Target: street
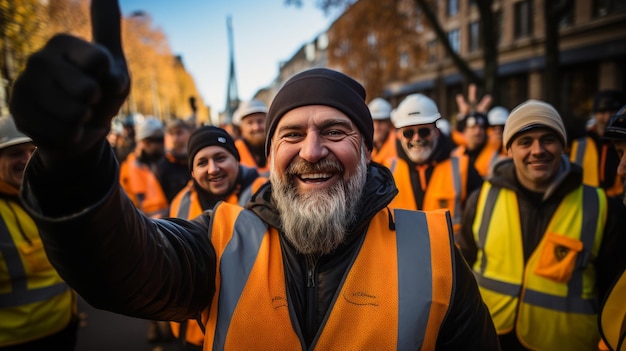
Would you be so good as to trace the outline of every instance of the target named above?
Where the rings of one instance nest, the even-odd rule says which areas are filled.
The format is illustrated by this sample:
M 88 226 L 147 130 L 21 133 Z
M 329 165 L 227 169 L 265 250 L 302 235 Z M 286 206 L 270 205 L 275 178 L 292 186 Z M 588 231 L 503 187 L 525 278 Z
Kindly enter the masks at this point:
M 79 297 L 78 308 L 82 317 L 81 326 L 79 329 L 76 351 L 178 351 L 179 349 L 174 341 L 166 343 L 161 342 L 155 343 L 151 343 L 147 341 L 146 336 L 148 328 L 148 322 L 144 320 L 125 316 L 97 309 L 92 307 Z

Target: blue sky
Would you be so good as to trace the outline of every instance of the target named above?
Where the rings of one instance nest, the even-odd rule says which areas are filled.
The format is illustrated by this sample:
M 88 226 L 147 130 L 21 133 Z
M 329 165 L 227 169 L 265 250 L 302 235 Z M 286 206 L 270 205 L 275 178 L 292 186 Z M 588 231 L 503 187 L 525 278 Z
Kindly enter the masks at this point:
M 120 0 L 121 11 L 126 16 L 137 10 L 142 10 L 150 14 L 154 26 L 159 28 L 167 35 L 170 46 L 174 54 L 182 55 L 184 64 L 193 77 L 206 104 L 219 112 L 224 110 L 228 80 L 229 54 L 227 27 L 227 17 L 231 15 L 233 28 L 236 73 L 239 97 L 243 100 L 250 99 L 257 90 L 270 84 L 277 75 L 279 62 L 290 59 L 302 45 L 311 41 L 331 24 L 333 19 L 331 15 L 326 16 L 323 11 L 315 7 L 316 0 L 303 0 L 304 5 L 300 8 L 285 5 L 284 0 L 230 0 Z

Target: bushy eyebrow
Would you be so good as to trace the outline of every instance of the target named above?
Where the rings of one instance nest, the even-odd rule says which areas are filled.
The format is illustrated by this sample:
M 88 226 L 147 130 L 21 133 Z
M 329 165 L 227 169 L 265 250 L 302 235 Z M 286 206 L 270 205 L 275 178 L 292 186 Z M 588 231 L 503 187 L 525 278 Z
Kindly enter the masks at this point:
M 319 125 L 321 131 L 328 128 L 337 126 L 342 127 L 349 129 L 355 129 L 355 127 L 350 120 L 342 119 L 330 119 Z M 293 124 L 287 124 L 280 126 L 277 130 L 277 134 L 287 131 L 301 130 L 307 127 L 304 124 L 296 123 Z

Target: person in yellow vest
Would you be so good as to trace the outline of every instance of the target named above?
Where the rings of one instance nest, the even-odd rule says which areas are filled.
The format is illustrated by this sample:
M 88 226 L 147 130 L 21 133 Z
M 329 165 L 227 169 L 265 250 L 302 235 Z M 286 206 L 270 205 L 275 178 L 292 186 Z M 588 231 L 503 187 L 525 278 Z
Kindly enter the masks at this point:
M 600 345 L 600 350 L 607 350 L 626 351 L 626 302 L 623 300 L 626 295 L 626 266 L 622 266 L 622 272 L 620 276 L 613 284 L 608 294 L 606 294 L 601 307 L 599 322 L 600 329 L 603 339 Z M 620 158 L 619 164 L 617 168 L 617 174 L 626 180 L 626 105 L 624 105 L 609 121 L 604 131 L 604 137 L 612 142 Z M 623 203 L 626 207 L 626 195 L 623 196 Z M 622 247 L 622 253 L 626 247 Z
M 468 194 L 482 184 L 482 178 L 475 169 L 469 166 L 469 159 L 467 155 L 449 156 L 453 145 L 450 139 L 437 128 L 436 123 L 441 117 L 437 106 L 433 100 L 422 94 L 411 94 L 402 101 L 394 112 L 392 120 L 396 128 L 397 152 L 398 156 L 383 163 L 392 171 L 399 193 L 393 200 L 389 207 L 416 210 L 423 210 L 446 209 L 450 210 L 455 232 L 460 229 L 461 209 Z
M 468 263 L 472 266 L 483 298 L 489 309 L 495 324 L 503 350 L 596 350 L 600 337 L 597 322 L 599 300 L 617 276 L 624 257 L 623 215 L 617 215 L 621 209 L 608 202 L 603 189 L 582 184 L 582 168 L 570 162 L 564 152 L 567 140 L 564 124 L 559 114 L 550 104 L 537 100 L 528 100 L 512 110 L 503 130 L 503 141 L 509 158 L 499 161 L 491 178 L 485 181 L 480 189 L 471 195 L 464 210 L 461 235 L 457 243 Z
M 603 138 L 605 129 L 610 117 L 614 115 L 626 102 L 626 96 L 623 92 L 616 90 L 604 90 L 597 93 L 594 98 L 593 107 L 593 116 L 594 124 L 586 131 L 586 135 L 582 137 L 572 141 L 569 154 L 571 161 L 580 165 L 583 167 L 583 179 L 584 183 L 594 186 L 598 186 L 604 189 L 608 196 L 613 196 L 620 197 L 624 192 L 623 181 L 622 176 L 617 175 L 616 170 L 619 163 L 619 156 L 610 141 Z
M 188 144 L 188 166 L 191 172 L 191 181 L 174 198 L 170 208 L 170 217 L 177 218 L 192 219 L 200 215 L 205 211 L 213 209 L 216 204 L 221 201 L 245 206 L 253 194 L 268 178 L 260 177 L 256 169 L 240 165 L 239 156 L 234 140 L 226 130 L 212 126 L 205 126 L 198 129 L 190 136 Z M 203 349 L 204 333 L 197 321 L 193 319 L 179 323 L 171 322 L 172 330 L 175 337 L 180 340 L 182 349 L 190 351 Z
M 499 350 L 498 338 L 473 276 L 453 242 L 448 210 L 424 211 L 391 210 L 387 206 L 397 192 L 390 170 L 372 161 L 373 125 L 363 85 L 341 72 L 323 68 L 302 71 L 289 78 L 275 96 L 268 112 L 266 147 L 271 169 L 269 179 L 253 196 L 246 208 L 224 202 L 191 220 L 177 218 L 153 219 L 137 210 L 118 184 L 116 158 L 105 140 L 111 120 L 127 96 L 129 80 L 119 36 L 120 14 L 117 2 L 93 0 L 93 37 L 96 45 L 68 35 L 54 36 L 35 56 L 36 64 L 28 64 L 14 85 L 10 107 L 19 127 L 39 146 L 26 168 L 21 196 L 40 228 L 50 259 L 80 294 L 100 308 L 141 318 L 181 321 L 199 316 L 205 328 L 204 350 Z M 51 86 L 55 88 L 54 100 L 49 100 Z
M 232 120 L 232 124 L 238 128 L 240 136 L 236 141 L 236 146 L 241 158 L 241 164 L 248 167 L 256 167 L 260 174 L 268 175 L 269 165 L 265 151 L 264 146 L 266 135 L 266 129 L 267 107 L 265 103 L 257 99 L 242 102 L 233 114 Z
M 368 105 L 368 107 L 372 116 L 374 128 L 374 147 L 372 151 L 372 161 L 377 162 L 382 164 L 391 159 L 397 156 L 396 149 L 396 141 L 393 124 L 391 121 L 392 106 L 388 101 L 379 97 L 372 100 Z
M 75 348 L 78 325 L 76 294 L 62 278 L 49 261 L 43 247 L 38 228 L 32 217 L 28 214 L 18 196 L 25 167 L 35 148 L 31 139 L 17 130 L 12 117 L 7 115 L 0 117 L 0 350 L 71 350 Z
M 126 158 L 120 165 L 120 172 L 119 181 L 127 195 L 131 198 L 136 207 L 149 216 L 156 218 L 167 216 L 169 209 L 169 204 L 162 187 L 157 176 L 157 164 L 164 156 L 164 127 L 162 121 L 150 116 L 137 125 L 135 138 L 137 144 L 133 153 L 129 154 Z

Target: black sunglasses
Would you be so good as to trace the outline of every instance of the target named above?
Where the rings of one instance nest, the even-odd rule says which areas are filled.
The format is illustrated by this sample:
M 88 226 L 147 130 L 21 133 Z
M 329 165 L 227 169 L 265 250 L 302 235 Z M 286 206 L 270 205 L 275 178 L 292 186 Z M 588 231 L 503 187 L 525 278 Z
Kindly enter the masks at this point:
M 417 133 L 420 137 L 421 138 L 427 138 L 431 133 L 431 129 L 427 127 L 417 128 Z M 412 139 L 416 132 L 414 129 L 405 129 L 402 133 L 404 137 L 408 139 Z

